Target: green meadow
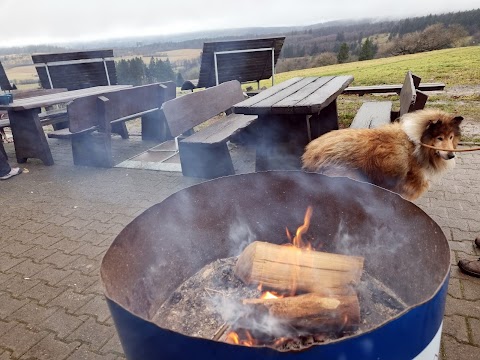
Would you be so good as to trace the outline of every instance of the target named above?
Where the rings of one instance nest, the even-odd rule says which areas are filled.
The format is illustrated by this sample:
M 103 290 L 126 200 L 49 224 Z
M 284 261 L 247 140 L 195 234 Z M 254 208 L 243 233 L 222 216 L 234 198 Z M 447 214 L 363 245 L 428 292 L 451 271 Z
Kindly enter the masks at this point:
M 444 82 L 447 86 L 468 85 L 480 85 L 480 46 L 469 47 L 448 49 L 422 53 L 341 64 L 294 71 L 276 74 L 275 78 L 276 82 L 281 82 L 296 76 L 310 76 L 329 75 L 350 74 L 354 76 L 354 81 L 352 85 L 370 85 L 381 84 L 402 83 L 406 71 L 410 70 L 422 78 L 422 82 Z M 269 86 L 267 80 L 264 85 Z

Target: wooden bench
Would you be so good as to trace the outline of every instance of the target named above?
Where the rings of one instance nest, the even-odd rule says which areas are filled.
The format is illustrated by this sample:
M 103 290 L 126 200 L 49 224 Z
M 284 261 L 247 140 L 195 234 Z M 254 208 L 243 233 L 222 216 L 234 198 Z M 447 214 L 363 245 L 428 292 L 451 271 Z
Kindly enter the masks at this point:
M 258 117 L 254 115 L 234 114 L 232 113 L 184 138 L 179 138 L 178 145 L 183 175 L 187 176 L 205 178 L 212 178 L 234 174 L 234 168 L 228 148 L 227 142 L 232 136 L 252 123 Z M 233 105 L 245 99 L 240 83 L 236 80 L 232 80 L 202 91 L 193 92 L 172 100 L 166 101 L 162 108 L 172 136 L 179 137 L 188 133 L 195 127 L 223 112 L 229 111 Z
M 392 101 L 371 101 L 363 103 L 352 122 L 350 126 L 352 128 L 374 128 L 391 122 L 406 113 L 424 108 L 428 97 L 426 94 L 416 88 L 419 84 L 421 79 L 417 76 L 408 71 L 406 75 L 404 83 L 400 92 L 400 107 L 399 111 L 392 111 Z
M 164 101 L 175 97 L 176 85 L 172 82 L 167 82 L 134 87 L 111 92 L 101 95 L 89 96 L 76 99 L 66 105 L 69 121 L 69 128 L 51 132 L 47 136 L 51 138 L 70 138 L 72 143 L 72 149 L 74 164 L 79 165 L 103 167 L 113 167 L 111 144 L 111 132 L 117 132 L 127 137 L 125 122 L 141 116 L 142 140 L 150 140 L 163 141 L 170 136 L 160 108 Z

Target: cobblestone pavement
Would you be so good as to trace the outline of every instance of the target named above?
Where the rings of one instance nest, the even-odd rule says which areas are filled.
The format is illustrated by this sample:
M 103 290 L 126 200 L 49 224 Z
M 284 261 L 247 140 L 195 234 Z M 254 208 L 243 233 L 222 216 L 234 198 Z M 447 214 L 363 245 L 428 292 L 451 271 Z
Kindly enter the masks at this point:
M 99 267 L 103 255 L 119 231 L 146 209 L 175 192 L 198 181 L 175 173 L 122 169 L 99 169 L 73 166 L 69 145 L 59 140 L 49 140 L 56 165 L 48 167 L 33 159 L 22 165 L 30 171 L 0 184 L 0 360 L 13 359 L 120 359 L 124 357 L 113 323 L 105 302 L 99 278 Z M 456 169 L 437 184 L 418 203 L 442 228 L 450 243 L 452 256 L 452 269 L 445 315 L 441 358 L 450 360 L 478 359 L 480 352 L 480 280 L 461 274 L 456 266 L 458 259 L 480 257 L 480 249 L 475 248 L 472 240 L 480 234 L 480 153 L 466 153 L 461 155 Z M 153 145 L 129 139 L 129 153 L 113 150 L 117 157 L 125 159 Z M 11 164 L 15 166 L 13 144 L 5 144 Z

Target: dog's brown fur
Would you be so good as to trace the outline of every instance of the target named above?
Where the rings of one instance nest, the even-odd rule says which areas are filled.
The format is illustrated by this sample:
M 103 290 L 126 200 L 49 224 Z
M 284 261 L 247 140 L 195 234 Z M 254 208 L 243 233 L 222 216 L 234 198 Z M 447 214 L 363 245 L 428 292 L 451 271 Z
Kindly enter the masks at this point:
M 419 143 L 446 149 L 455 149 L 460 139 L 460 124 L 463 118 L 451 115 L 439 110 L 427 109 L 405 114 L 398 122 L 373 129 L 345 129 L 332 131 L 319 137 L 308 144 L 302 158 L 303 170 L 318 172 L 333 176 L 347 176 L 355 179 L 369 182 L 393 191 L 410 200 L 416 199 L 427 190 L 432 179 L 455 165 L 454 153 L 426 148 Z

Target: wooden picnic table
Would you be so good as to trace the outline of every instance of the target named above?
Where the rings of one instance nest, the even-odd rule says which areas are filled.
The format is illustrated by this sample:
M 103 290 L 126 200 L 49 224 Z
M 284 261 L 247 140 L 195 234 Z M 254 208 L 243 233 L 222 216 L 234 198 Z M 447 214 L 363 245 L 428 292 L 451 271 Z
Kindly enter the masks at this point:
M 256 171 L 279 169 L 299 169 L 304 148 L 311 140 L 329 131 L 338 129 L 338 119 L 336 99 L 353 80 L 353 76 L 349 75 L 340 76 L 304 77 L 296 77 L 271 87 L 233 106 L 234 113 L 258 115 L 259 118 L 251 130 L 256 138 Z
M 48 143 L 42 128 L 38 114 L 40 113 L 42 107 L 66 103 L 75 99 L 91 95 L 100 95 L 108 92 L 131 87 L 131 85 L 113 85 L 109 86 L 101 86 L 82 89 L 32 97 L 22 99 L 18 99 L 7 105 L 0 105 L 0 110 L 7 110 L 15 146 L 16 157 L 18 163 L 25 163 L 28 158 L 37 158 L 43 161 L 44 165 L 53 165 L 54 163 Z

